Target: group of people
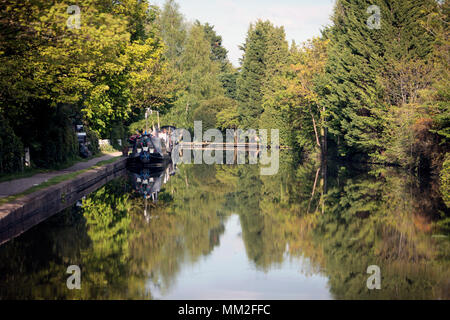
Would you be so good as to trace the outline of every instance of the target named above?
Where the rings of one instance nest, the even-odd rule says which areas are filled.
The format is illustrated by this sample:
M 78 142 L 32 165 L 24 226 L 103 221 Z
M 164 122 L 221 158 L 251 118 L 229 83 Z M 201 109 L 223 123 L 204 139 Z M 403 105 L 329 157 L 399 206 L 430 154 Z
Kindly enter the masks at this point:
M 167 151 L 170 151 L 172 146 L 171 135 L 170 129 L 163 128 L 162 130 L 158 129 L 159 128 L 154 128 L 150 133 L 150 134 L 146 132 L 148 131 L 142 130 L 137 130 L 135 135 L 131 136 L 129 140 L 130 144 L 132 145 L 134 150 L 137 143 L 142 142 L 148 138 L 154 137 L 157 138 L 161 139 L 161 141 L 164 141 L 164 147 L 165 145 Z

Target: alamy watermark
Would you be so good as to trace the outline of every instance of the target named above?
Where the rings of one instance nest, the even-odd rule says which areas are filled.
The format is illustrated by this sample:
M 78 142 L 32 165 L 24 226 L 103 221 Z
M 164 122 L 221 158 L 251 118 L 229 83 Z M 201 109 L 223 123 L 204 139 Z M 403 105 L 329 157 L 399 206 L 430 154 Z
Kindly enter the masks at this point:
M 372 265 L 367 268 L 367 274 L 368 274 L 372 275 L 367 279 L 367 288 L 370 290 L 376 290 L 374 289 L 380 290 L 381 288 L 381 270 L 379 266 L 375 265 Z
M 279 170 L 279 156 L 280 152 L 279 135 L 279 129 L 272 129 L 270 132 L 270 145 L 269 142 L 269 133 L 267 129 L 261 129 L 257 130 L 251 129 L 245 131 L 228 129 L 225 138 L 222 132 L 217 129 L 210 129 L 203 133 L 203 126 L 202 121 L 194 121 L 194 137 L 192 140 L 191 133 L 185 129 L 176 129 L 172 136 L 174 141 L 179 141 L 181 146 L 172 152 L 172 160 L 174 164 L 206 164 L 210 165 L 217 164 L 243 164 L 247 164 L 246 156 L 248 153 L 248 164 L 252 165 L 261 164 L 260 174 L 265 176 L 276 175 Z M 183 146 L 189 145 L 193 147 L 192 151 L 183 149 Z
M 372 30 L 376 29 L 377 30 L 381 29 L 381 10 L 379 6 L 375 5 L 371 5 L 367 10 L 367 14 L 371 14 L 367 21 L 367 26 Z
M 72 5 L 67 8 L 67 14 L 69 14 L 70 15 L 66 23 L 67 27 L 71 30 L 76 29 L 80 29 L 81 27 L 81 10 L 79 6 L 77 5 Z
M 71 276 L 67 279 L 66 284 L 68 289 L 71 290 L 78 289 L 76 290 L 81 290 L 81 270 L 79 266 L 76 265 L 72 265 L 67 268 L 67 274 L 71 274 Z

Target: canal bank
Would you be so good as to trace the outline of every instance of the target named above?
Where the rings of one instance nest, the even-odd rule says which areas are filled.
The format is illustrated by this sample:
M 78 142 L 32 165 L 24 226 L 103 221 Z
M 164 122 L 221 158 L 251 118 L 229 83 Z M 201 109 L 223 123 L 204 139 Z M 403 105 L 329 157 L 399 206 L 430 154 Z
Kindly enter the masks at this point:
M 121 152 L 105 153 L 89 160 L 79 162 L 67 168 L 61 170 L 39 173 L 26 177 L 20 177 L 16 179 L 6 180 L 4 182 L 0 182 L 0 205 L 10 202 L 19 196 L 24 196 L 40 189 L 47 184 L 67 174 L 75 174 L 78 172 L 97 166 L 108 163 L 122 155 Z M 40 188 L 37 190 L 30 190 L 36 187 Z M 60 182 L 70 179 L 60 180 Z
M 72 179 L 22 197 L 18 199 L 0 206 L 0 244 L 18 236 L 48 218 L 72 205 L 85 196 L 112 180 L 126 173 L 126 158 L 121 158 L 112 163 L 99 167 L 91 168 Z

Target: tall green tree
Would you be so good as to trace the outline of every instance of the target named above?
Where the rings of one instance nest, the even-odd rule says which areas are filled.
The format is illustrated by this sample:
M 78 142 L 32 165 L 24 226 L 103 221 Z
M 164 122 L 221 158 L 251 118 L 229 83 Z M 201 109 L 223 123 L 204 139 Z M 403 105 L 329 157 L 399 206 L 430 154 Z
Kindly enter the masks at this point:
M 195 110 L 201 106 L 206 109 L 204 102 L 211 99 L 224 95 L 223 89 L 218 77 L 220 72 L 220 66 L 218 62 L 211 60 L 211 48 L 209 40 L 206 37 L 203 26 L 199 24 L 194 24 L 189 31 L 188 38 L 181 57 L 181 61 L 183 68 L 181 76 L 181 84 L 183 88 L 180 92 L 174 107 L 168 115 L 167 120 L 180 127 L 188 128 L 192 128 L 197 117 L 201 121 L 200 113 Z
M 222 36 L 218 35 L 214 29 L 214 26 L 209 24 L 210 23 L 205 23 L 203 26 L 205 34 L 205 38 L 210 41 L 211 49 L 211 60 L 219 62 L 221 65 L 221 70 L 224 71 L 227 66 L 229 62 L 227 57 L 228 51 L 223 47 L 222 42 L 223 41 Z M 196 24 L 200 24 L 200 22 L 196 20 Z
M 330 131 L 336 136 L 341 148 L 340 152 L 342 156 L 354 152 L 371 153 L 382 147 L 380 137 L 383 128 L 383 124 L 380 113 L 385 111 L 386 107 L 379 98 L 380 94 L 377 78 L 379 74 L 381 62 L 380 56 L 383 50 L 381 43 L 382 33 L 376 29 L 370 29 L 366 23 L 369 16 L 366 12 L 370 5 L 370 1 L 341 0 L 336 3 L 332 20 L 334 24 L 329 33 L 330 40 L 329 59 L 326 68 L 327 73 L 328 93 L 325 97 L 331 116 Z M 382 27 L 387 22 L 382 18 Z M 388 8 L 384 6 L 383 11 Z
M 179 68 L 181 67 L 181 57 L 183 53 L 188 34 L 188 28 L 183 15 L 181 14 L 179 6 L 174 0 L 167 0 L 164 5 L 158 17 L 158 25 L 160 29 L 161 36 L 166 46 L 165 56 Z
M 267 48 L 267 41 L 269 30 L 274 26 L 268 21 L 263 21 L 259 20 L 255 24 L 251 24 L 248 31 L 245 44 L 241 48 L 243 54 L 241 71 L 237 83 L 237 93 L 239 104 L 238 110 L 241 117 L 243 128 L 257 128 L 259 118 L 263 112 L 262 102 L 263 98 L 263 92 L 262 90 L 266 75 L 266 65 L 265 56 Z
M 321 38 L 316 38 L 305 43 L 299 48 L 294 43 L 290 50 L 290 58 L 291 64 L 288 66 L 283 75 L 278 78 L 279 88 L 266 103 L 267 106 L 271 106 L 274 110 L 280 109 L 278 118 L 286 124 L 281 127 L 285 130 L 282 135 L 286 144 L 300 151 L 305 155 L 309 155 L 315 152 L 326 152 L 326 108 L 321 104 L 318 92 L 319 85 L 325 72 L 324 70 L 327 59 L 327 50 L 328 40 Z
M 324 99 L 323 103 L 330 112 L 330 131 L 334 134 L 339 145 L 341 156 L 356 153 L 376 156 L 384 152 L 386 144 L 383 134 L 389 125 L 386 116 L 389 112 L 389 105 L 413 102 L 419 89 L 426 87 L 426 63 L 422 63 L 431 52 L 431 41 L 429 35 L 423 35 L 424 30 L 419 23 L 423 17 L 436 6 L 435 0 L 425 1 L 409 0 L 405 1 L 393 0 L 378 1 L 380 25 L 375 27 L 370 14 L 377 14 L 376 10 L 371 13 L 367 9 L 374 4 L 370 1 L 340 0 L 336 4 L 332 20 L 334 24 L 328 34 L 330 39 L 329 58 L 326 68 L 327 74 L 326 80 L 327 84 L 322 92 Z
M 259 127 L 266 130 L 275 129 L 280 130 L 280 143 L 283 145 L 289 145 L 290 137 L 293 128 L 290 126 L 289 117 L 286 111 L 282 109 L 276 98 L 278 93 L 284 88 L 281 80 L 286 73 L 289 63 L 289 45 L 286 39 L 285 31 L 283 27 L 272 27 L 267 34 L 267 47 L 264 55 L 265 67 L 265 73 L 261 91 L 263 95 L 262 104 L 263 112 L 259 120 Z

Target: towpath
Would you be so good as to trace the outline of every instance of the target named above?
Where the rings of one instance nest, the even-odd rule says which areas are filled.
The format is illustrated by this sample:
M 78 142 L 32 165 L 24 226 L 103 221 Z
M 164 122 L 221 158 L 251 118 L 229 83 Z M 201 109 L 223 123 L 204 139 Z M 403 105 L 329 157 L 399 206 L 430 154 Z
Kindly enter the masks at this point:
M 42 184 L 55 177 L 91 168 L 100 162 L 109 160 L 122 155 L 121 151 L 113 153 L 106 154 L 100 157 L 94 158 L 85 162 L 80 162 L 68 168 L 63 170 L 50 172 L 46 173 L 40 173 L 26 178 L 22 178 L 10 181 L 0 183 L 0 199 L 7 197 L 16 195 L 20 194 L 33 187 Z

